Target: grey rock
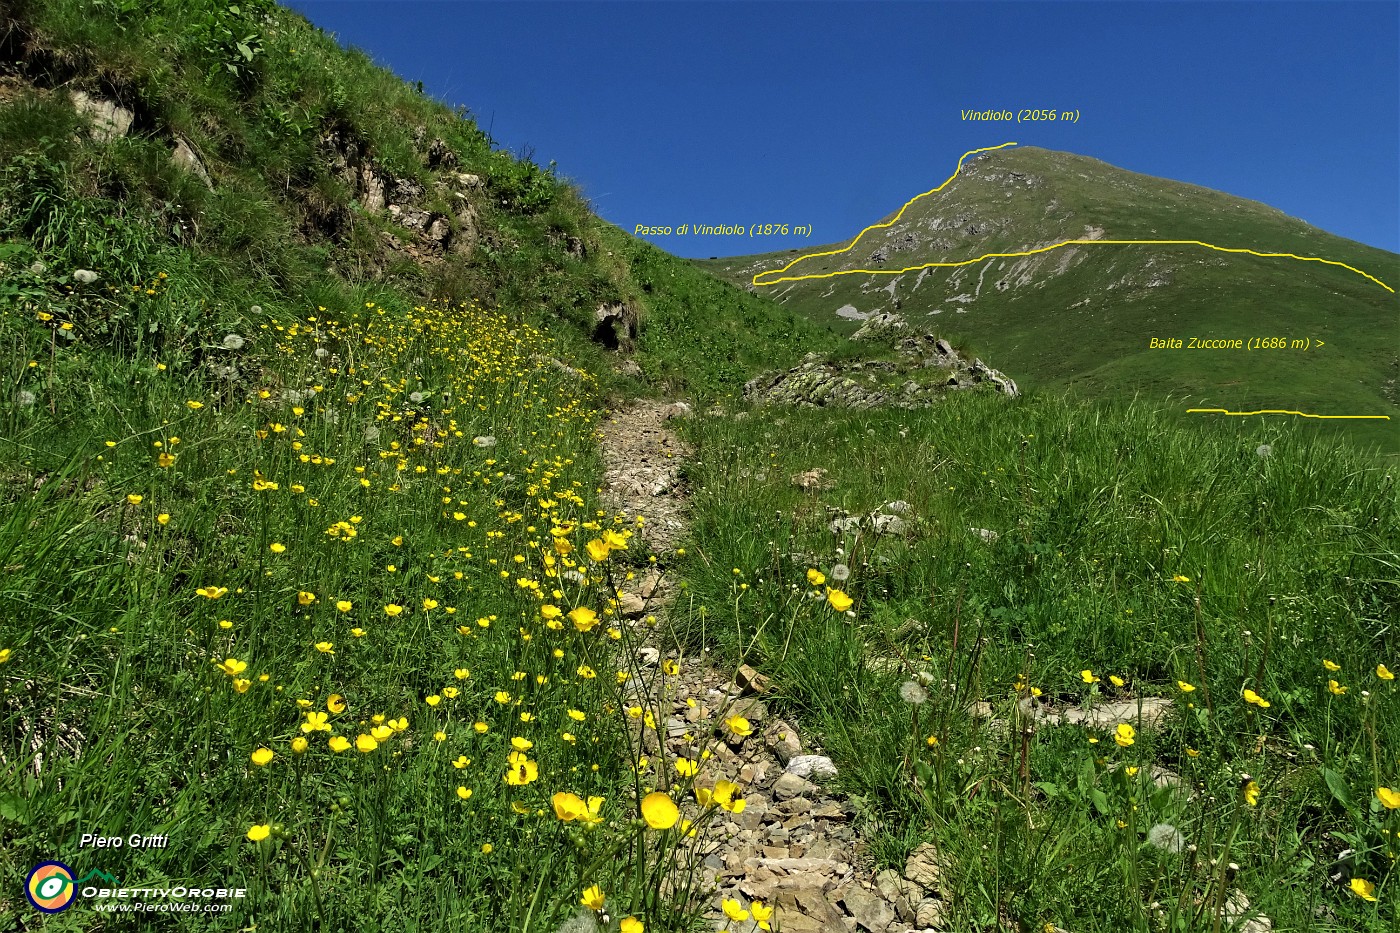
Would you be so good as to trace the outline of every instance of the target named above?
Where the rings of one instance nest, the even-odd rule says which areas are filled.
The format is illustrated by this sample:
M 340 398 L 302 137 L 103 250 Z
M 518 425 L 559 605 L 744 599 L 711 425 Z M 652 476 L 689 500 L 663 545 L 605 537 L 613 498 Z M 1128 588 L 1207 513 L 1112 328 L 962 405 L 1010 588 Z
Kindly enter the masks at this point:
M 846 516 L 844 517 L 839 517 L 830 522 L 828 526 L 829 530 L 834 534 L 839 535 L 849 534 L 859 529 L 861 521 L 858 516 Z
M 903 535 L 909 532 L 909 523 L 900 516 L 877 513 L 872 513 L 868 518 L 869 523 L 877 535 Z
M 91 120 L 91 136 L 99 142 L 107 142 L 127 135 L 134 120 L 134 112 L 119 105 L 112 101 L 94 97 L 81 90 L 72 90 L 69 96 L 76 110 Z
M 779 776 L 772 789 L 773 796 L 780 801 L 787 801 L 795 797 L 815 792 L 817 788 L 804 778 L 789 772 L 785 772 Z
M 921 928 L 930 928 L 934 930 L 940 930 L 944 928 L 946 911 L 943 902 L 934 898 L 926 898 L 918 903 L 915 907 L 915 925 Z
M 937 890 L 942 870 L 942 865 L 936 848 L 931 843 L 924 843 L 914 849 L 907 858 L 904 874 L 906 879 L 928 890 Z
M 204 184 L 207 189 L 213 190 L 212 181 L 202 162 L 186 139 L 177 136 L 175 149 L 172 153 L 172 162 L 178 167 L 194 175 Z
M 837 773 L 837 768 L 829 757 L 818 755 L 799 755 L 791 758 L 786 766 L 786 772 L 803 778 L 812 777 L 835 777 Z
M 801 750 L 800 737 L 796 729 L 784 721 L 778 720 L 770 724 L 764 734 L 765 741 L 768 747 L 781 764 L 786 766 L 792 758 L 800 754 Z
M 896 919 L 895 912 L 890 905 L 876 895 L 857 886 L 851 886 L 840 896 L 840 902 L 845 909 L 856 921 L 860 927 L 872 933 L 884 933 Z

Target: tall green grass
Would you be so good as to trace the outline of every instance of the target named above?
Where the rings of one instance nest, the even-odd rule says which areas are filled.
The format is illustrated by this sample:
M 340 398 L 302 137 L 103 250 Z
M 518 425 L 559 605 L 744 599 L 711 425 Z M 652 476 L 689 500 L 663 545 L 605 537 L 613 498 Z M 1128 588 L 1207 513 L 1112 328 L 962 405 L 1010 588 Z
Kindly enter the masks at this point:
M 857 413 L 768 409 L 695 421 L 693 582 L 695 607 L 677 637 L 716 645 L 774 675 L 787 710 L 821 737 L 841 765 L 841 787 L 863 802 L 877 850 L 894 866 L 920 840 L 936 840 L 955 866 L 947 875 L 957 929 L 994 929 L 1000 911 L 1034 927 L 1053 922 L 1072 929 L 1214 930 L 1226 890 L 1210 859 L 1240 866 L 1230 885 L 1283 929 L 1384 929 L 1396 920 L 1392 863 L 1400 821 L 1377 791 L 1400 783 L 1395 683 L 1377 675 L 1400 666 L 1394 623 L 1400 618 L 1400 516 L 1394 475 L 1363 455 L 1281 427 L 1179 427 L 1143 403 L 1097 406 L 1038 396 L 1015 400 L 968 394 L 925 411 Z M 1167 698 L 1173 708 L 1163 727 L 1119 746 L 1112 730 L 1066 726 L 1021 732 L 1033 687 L 1039 702 L 1069 708 L 1097 699 Z M 898 499 L 909 504 L 903 534 L 832 533 L 833 518 L 866 515 Z M 1158 823 L 1175 827 L 1193 849 L 1176 855 L 1148 844 L 1149 830 Z M 802 492 L 790 478 L 813 467 L 829 470 L 830 490 Z M 1182 779 L 1180 793 L 1152 785 L 1153 767 L 1168 768 Z M 838 614 L 823 596 L 829 586 L 845 590 L 856 602 Z M 987 702 L 1005 728 L 969 713 L 975 702 Z M 1375 885 L 1374 903 L 1349 889 L 1352 877 Z M 1246 773 L 1262 791 L 1256 805 L 1241 796 Z M 827 577 L 814 588 L 808 570 Z

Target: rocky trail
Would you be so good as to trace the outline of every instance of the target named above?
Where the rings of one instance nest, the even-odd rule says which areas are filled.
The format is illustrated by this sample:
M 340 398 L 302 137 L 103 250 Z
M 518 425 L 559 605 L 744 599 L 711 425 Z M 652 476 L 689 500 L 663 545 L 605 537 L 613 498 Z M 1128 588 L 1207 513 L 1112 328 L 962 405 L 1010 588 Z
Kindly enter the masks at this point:
M 673 780 L 675 760 L 697 761 L 695 787 L 713 789 L 720 780 L 735 783 L 744 802 L 739 812 L 726 812 L 697 840 L 700 890 L 709 904 L 704 917 L 710 930 L 753 933 L 761 929 L 750 910 L 756 900 L 773 910 L 766 927 L 781 933 L 938 933 L 951 930 L 949 863 L 930 843 L 913 849 L 901 870 L 876 870 L 850 801 L 828 784 L 838 770 L 798 722 L 782 719 L 769 707 L 774 697 L 767 677 L 747 665 L 733 669 L 707 654 L 677 658 L 675 642 L 662 637 L 677 588 L 655 569 L 622 585 L 618 610 L 644 633 L 637 664 L 648 676 L 628 701 L 653 715 L 655 730 L 636 722 L 632 734 L 642 754 L 661 760 L 651 773 L 662 790 Z M 605 468 L 603 495 L 607 506 L 632 518 L 642 515 L 641 537 L 654 552 L 672 551 L 683 543 L 687 528 L 688 493 L 681 473 L 691 451 L 669 424 L 692 413 L 688 404 L 641 401 L 611 413 L 599 433 Z M 1021 714 L 1037 729 L 1069 725 L 1108 728 L 1119 722 L 1133 722 L 1139 730 L 1155 730 L 1172 709 L 1171 701 L 1159 697 L 1103 699 L 1085 708 L 1057 707 L 1028 698 L 1021 701 Z M 1270 933 L 1273 923 L 1253 909 L 1242 891 L 1230 890 L 1222 909 L 1223 928 L 1238 933 Z M 991 734 L 1003 734 L 1009 723 L 994 717 L 991 705 L 980 701 L 967 709 L 968 716 L 986 721 Z M 1154 764 L 1149 775 L 1155 784 L 1192 792 L 1173 771 Z M 752 727 L 747 736 L 734 736 L 723 724 L 731 716 L 742 716 Z M 820 482 L 820 471 L 808 471 L 793 482 Z M 1003 914 L 1002 925 L 1013 930 L 1016 922 Z M 1052 923 L 1045 933 L 1068 933 Z
M 701 884 L 710 905 L 705 916 L 712 929 L 748 933 L 760 928 L 752 914 L 739 921 L 724 912 L 728 900 L 734 913 L 747 912 L 755 899 L 774 909 L 767 925 L 785 933 L 902 933 L 944 930 L 945 903 L 940 882 L 943 868 L 932 845 L 923 845 L 911 852 L 903 872 L 888 869 L 877 873 L 855 826 L 853 806 L 822 786 L 837 773 L 833 762 L 806 742 L 796 726 L 771 714 L 767 678 L 748 667 L 725 671 L 709 656 L 675 659 L 665 653 L 668 646 L 653 637 L 638 653 L 646 668 L 676 660 L 680 674 L 649 679 L 660 686 L 638 700 L 657 713 L 657 729 L 634 732 L 646 754 L 657 755 L 664 740 L 668 769 L 657 768 L 658 781 L 668 781 L 672 759 L 699 760 L 702 747 L 713 753 L 700 763 L 696 786 L 713 788 L 721 779 L 738 784 L 745 803 L 740 813 L 728 813 L 700 839 Z M 605 468 L 604 497 L 610 509 L 645 518 L 640 535 L 654 551 L 674 549 L 686 534 L 686 491 L 679 472 L 690 451 L 667 424 L 690 413 L 687 404 L 644 401 L 610 414 L 600 433 Z M 664 616 L 675 593 L 663 577 L 654 573 L 627 588 L 619 602 L 624 617 Z M 753 727 L 751 735 L 714 739 L 714 725 L 739 714 Z

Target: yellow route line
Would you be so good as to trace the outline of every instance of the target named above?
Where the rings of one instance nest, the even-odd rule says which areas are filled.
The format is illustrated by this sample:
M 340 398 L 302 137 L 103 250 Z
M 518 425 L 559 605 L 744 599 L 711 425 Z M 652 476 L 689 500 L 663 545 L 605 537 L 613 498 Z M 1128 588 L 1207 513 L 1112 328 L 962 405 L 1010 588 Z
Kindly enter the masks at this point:
M 753 286 L 769 286 L 787 282 L 821 279 L 850 274 L 893 275 L 930 268 L 952 268 L 976 264 L 992 258 L 1015 258 L 1029 256 L 1072 245 L 1194 245 L 1228 253 L 1243 253 L 1265 258 L 1288 258 L 1300 261 L 1311 261 L 1344 268 L 1366 278 L 1394 294 L 1396 290 L 1374 276 L 1343 262 L 1289 253 L 1256 251 L 1248 248 L 1228 248 L 1197 240 L 1137 240 L 1072 239 L 1031 250 L 985 254 L 973 259 L 944 262 L 931 262 L 899 269 L 858 269 L 790 276 L 781 275 L 803 260 L 838 255 L 854 248 L 864 235 L 872 230 L 890 227 L 898 221 L 908 207 L 921 198 L 941 191 L 957 177 L 965 160 L 972 155 L 1018 145 L 1012 141 L 1000 145 L 971 150 L 961 157 L 953 174 L 942 185 L 911 198 L 890 221 L 865 227 L 845 248 L 799 256 L 780 269 L 758 272 L 751 279 Z M 759 281 L 766 276 L 780 276 L 766 281 Z
M 1300 411 L 1271 409 L 1246 412 L 1237 412 L 1214 408 L 1193 408 L 1187 409 L 1187 413 L 1217 413 L 1236 416 L 1246 416 L 1264 414 L 1289 414 L 1307 418 L 1328 419 L 1365 419 L 1390 420 L 1390 416 L 1380 415 L 1325 415 L 1306 413 Z

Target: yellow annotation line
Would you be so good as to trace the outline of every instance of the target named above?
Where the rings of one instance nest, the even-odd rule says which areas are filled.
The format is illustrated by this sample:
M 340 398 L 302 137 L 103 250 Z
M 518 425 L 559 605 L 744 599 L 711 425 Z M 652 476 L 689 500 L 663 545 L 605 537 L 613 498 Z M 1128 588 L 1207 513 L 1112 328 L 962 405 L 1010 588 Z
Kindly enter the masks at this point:
M 787 282 L 821 279 L 853 274 L 894 275 L 930 268 L 951 268 L 971 265 L 995 258 L 1015 258 L 1033 255 L 1072 245 L 1195 245 L 1226 253 L 1243 253 L 1265 258 L 1288 258 L 1300 261 L 1317 262 L 1346 269 L 1362 276 L 1394 294 L 1396 290 L 1374 276 L 1343 262 L 1288 253 L 1256 251 L 1252 249 L 1224 247 L 1198 240 L 1080 239 L 1067 240 L 1044 247 L 1024 251 L 988 253 L 973 259 L 944 262 L 931 262 L 899 269 L 858 269 L 790 276 L 782 276 L 796 264 L 805 260 L 842 254 L 854 248 L 865 234 L 872 230 L 888 228 L 897 222 L 910 205 L 922 198 L 941 191 L 957 177 L 965 160 L 970 156 L 1017 145 L 1014 141 L 999 145 L 970 150 L 960 158 L 953 174 L 942 185 L 911 198 L 890 221 L 865 227 L 845 248 L 799 256 L 780 269 L 759 272 L 751 279 L 753 286 L 769 286 Z M 770 276 L 778 277 L 759 281 Z
M 1380 415 L 1322 415 L 1290 410 L 1277 410 L 1273 409 L 1244 412 L 1229 411 L 1225 409 L 1211 408 L 1193 408 L 1187 409 L 1187 413 L 1216 413 L 1234 416 L 1247 416 L 1265 414 L 1288 414 L 1306 418 L 1325 419 L 1342 419 L 1361 420 L 1365 419 L 1380 420 L 1390 420 L 1390 416 Z

